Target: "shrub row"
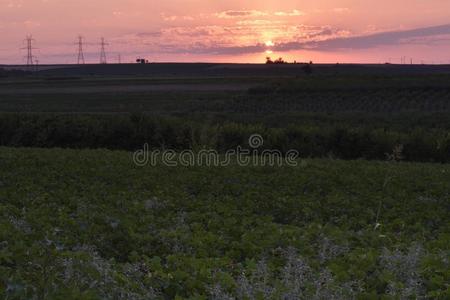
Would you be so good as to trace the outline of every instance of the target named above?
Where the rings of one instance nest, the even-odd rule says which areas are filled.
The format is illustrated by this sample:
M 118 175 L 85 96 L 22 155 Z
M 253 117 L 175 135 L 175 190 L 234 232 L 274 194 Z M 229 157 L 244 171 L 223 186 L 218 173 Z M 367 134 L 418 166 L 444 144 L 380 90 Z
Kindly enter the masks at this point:
M 127 115 L 60 115 L 38 114 L 0 114 L 0 145 L 18 147 L 104 148 L 118 150 L 135 150 L 141 148 L 145 142 L 153 149 L 169 149 L 180 150 L 189 149 L 212 148 L 222 152 L 239 146 L 248 148 L 248 138 L 253 134 L 260 134 L 264 139 L 264 145 L 260 148 L 279 150 L 284 153 L 292 148 L 298 150 L 302 157 L 332 157 L 342 159 L 365 159 L 384 160 L 396 148 L 397 157 L 407 161 L 450 162 L 450 134 L 446 129 L 428 128 L 418 128 L 402 131 L 392 129 L 345 125 L 323 124 L 317 122 L 313 124 L 294 124 L 279 128 L 269 127 L 259 123 L 241 123 L 231 122 L 219 123 L 213 120 L 207 123 L 178 117 L 155 117 L 137 114 Z

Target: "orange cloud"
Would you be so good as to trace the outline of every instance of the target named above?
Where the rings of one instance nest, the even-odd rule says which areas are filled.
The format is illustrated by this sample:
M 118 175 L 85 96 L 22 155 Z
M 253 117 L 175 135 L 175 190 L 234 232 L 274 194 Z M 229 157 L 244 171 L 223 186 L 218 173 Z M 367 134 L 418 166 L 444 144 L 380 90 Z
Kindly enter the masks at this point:
M 255 10 L 235 10 L 237 11 L 231 10 L 227 10 L 229 11 L 225 11 L 214 14 L 219 18 L 236 18 L 255 17 L 266 16 L 269 14 L 266 12 Z
M 290 17 L 295 16 L 301 16 L 305 15 L 305 13 L 301 11 L 294 9 L 295 10 L 285 12 L 283 11 L 279 11 L 274 13 L 275 16 L 286 16 Z

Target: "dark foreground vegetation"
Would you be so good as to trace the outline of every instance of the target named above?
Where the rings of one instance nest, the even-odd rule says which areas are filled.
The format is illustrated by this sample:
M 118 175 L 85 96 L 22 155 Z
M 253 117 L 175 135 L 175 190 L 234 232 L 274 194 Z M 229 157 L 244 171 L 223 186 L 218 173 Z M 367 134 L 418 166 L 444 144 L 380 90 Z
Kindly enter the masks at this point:
M 0 148 L 0 241 L 0 296 L 6 299 L 294 299 L 409 299 L 423 298 L 444 299 L 449 297 L 449 213 L 450 169 L 448 165 L 388 162 L 313 160 L 300 161 L 298 167 L 241 167 L 234 165 L 219 168 L 197 167 L 135 167 L 130 153 L 123 152 L 74 150 L 47 150 Z

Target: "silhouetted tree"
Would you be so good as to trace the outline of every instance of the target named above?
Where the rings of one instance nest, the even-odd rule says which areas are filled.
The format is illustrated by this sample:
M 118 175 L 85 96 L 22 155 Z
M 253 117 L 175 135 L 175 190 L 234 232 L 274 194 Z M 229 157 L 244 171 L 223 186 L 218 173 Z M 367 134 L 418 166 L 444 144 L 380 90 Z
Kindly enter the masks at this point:
M 276 61 L 271 61 L 273 60 L 269 57 L 266 57 L 266 64 L 287 64 L 287 62 L 283 60 L 283 58 L 281 57 L 275 60 Z
M 284 58 L 281 57 L 274 61 L 275 64 L 286 64 L 287 62 L 282 59 Z

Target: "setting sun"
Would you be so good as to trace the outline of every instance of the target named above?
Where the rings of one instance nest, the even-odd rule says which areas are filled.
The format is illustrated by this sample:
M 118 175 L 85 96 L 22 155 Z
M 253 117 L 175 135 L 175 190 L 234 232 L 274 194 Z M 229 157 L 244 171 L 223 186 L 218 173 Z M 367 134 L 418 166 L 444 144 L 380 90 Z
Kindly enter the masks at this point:
M 270 41 L 266 41 L 265 44 L 267 47 L 271 47 L 276 45 L 272 42 L 274 41 L 268 40 Z

